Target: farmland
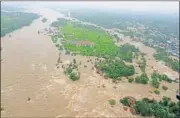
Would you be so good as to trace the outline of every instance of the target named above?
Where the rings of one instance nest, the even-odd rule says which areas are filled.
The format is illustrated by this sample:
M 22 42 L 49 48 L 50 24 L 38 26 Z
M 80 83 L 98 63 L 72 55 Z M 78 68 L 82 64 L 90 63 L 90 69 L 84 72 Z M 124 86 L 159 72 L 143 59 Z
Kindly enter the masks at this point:
M 107 58 L 113 58 L 118 57 L 123 60 L 130 62 L 132 62 L 133 54 L 133 53 L 137 53 L 139 50 L 134 47 L 134 46 L 127 44 L 120 47 L 117 46 L 113 40 L 114 37 L 111 36 L 102 30 L 91 27 L 88 27 L 83 25 L 77 24 L 70 22 L 67 21 L 65 25 L 63 22 L 63 25 L 59 27 L 59 34 L 54 36 L 53 39 L 54 40 L 59 38 L 59 35 L 64 35 L 63 44 L 66 50 L 74 53 L 81 54 L 87 56 L 93 56 Z M 83 44 L 79 46 L 75 43 L 77 42 L 81 42 L 84 41 L 88 42 L 87 44 Z

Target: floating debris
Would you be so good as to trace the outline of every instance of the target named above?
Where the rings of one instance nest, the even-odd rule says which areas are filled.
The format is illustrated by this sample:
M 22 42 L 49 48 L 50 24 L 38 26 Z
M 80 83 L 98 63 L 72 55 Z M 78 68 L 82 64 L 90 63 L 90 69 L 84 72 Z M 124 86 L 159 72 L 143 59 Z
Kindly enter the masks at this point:
M 29 96 L 28 101 L 30 101 L 31 100 Z

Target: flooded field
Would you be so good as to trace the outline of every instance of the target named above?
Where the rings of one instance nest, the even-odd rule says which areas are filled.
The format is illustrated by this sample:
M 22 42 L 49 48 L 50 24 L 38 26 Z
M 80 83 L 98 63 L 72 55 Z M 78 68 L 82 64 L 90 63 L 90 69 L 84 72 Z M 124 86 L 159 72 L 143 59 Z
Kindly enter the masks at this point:
M 149 77 L 150 77 L 150 76 L 153 72 L 153 70 L 155 70 L 161 73 L 167 74 L 168 75 L 173 79 L 178 79 L 179 77 L 179 73 L 174 71 L 163 63 L 163 62 L 156 60 L 153 56 L 154 53 L 155 55 L 156 51 L 156 50 L 147 46 L 146 47 L 143 43 L 139 42 L 132 41 L 130 38 L 125 38 L 124 40 L 119 43 L 119 45 L 124 45 L 122 44 L 128 43 L 135 46 L 139 48 L 140 51 L 146 54 L 145 57 L 145 58 L 147 62 L 146 72 Z
M 3 49 L 1 53 L 2 62 L 1 63 L 1 107 L 5 109 L 1 112 L 3 117 L 50 117 L 73 116 L 96 116 L 115 117 L 119 116 L 128 117 L 138 117 L 133 115 L 128 111 L 123 111 L 123 105 L 118 101 L 126 96 L 132 96 L 138 99 L 145 97 L 160 99 L 164 95 L 172 98 L 172 100 L 176 100 L 174 90 L 178 88 L 178 84 L 172 83 L 174 84 L 162 83 L 170 87 L 166 92 L 162 91 L 160 96 L 151 93 L 154 89 L 149 85 L 134 84 L 128 83 L 126 79 L 116 84 L 109 79 L 105 79 L 99 75 L 92 69 L 94 57 L 87 57 L 78 55 L 74 56 L 66 55 L 63 53 L 60 55 L 62 62 L 57 69 L 57 60 L 59 56 L 59 52 L 54 45 L 49 35 L 45 33 L 38 34 L 38 31 L 44 31 L 45 28 L 49 28 L 49 24 L 58 17 L 62 17 L 64 16 L 52 10 L 46 9 L 38 9 L 38 11 L 34 9 L 33 12 L 40 13 L 42 17 L 34 21 L 31 25 L 11 33 L 12 37 L 6 36 L 1 39 L 1 44 Z M 160 72 L 169 72 L 172 76 L 177 78 L 178 74 L 166 67 L 158 64 L 152 56 L 153 50 L 138 43 L 132 43 L 139 47 L 141 51 L 145 51 L 147 48 L 147 56 L 146 56 L 148 67 L 146 70 L 149 76 L 152 72 L 152 66 Z M 82 64 L 79 68 L 81 75 L 80 80 L 75 82 L 71 81 L 64 73 L 61 67 L 64 64 L 70 63 L 75 57 L 77 63 L 82 62 Z M 117 103 L 114 107 L 111 107 L 108 102 L 109 99 L 115 99 Z M 45 17 L 49 20 L 44 23 L 40 20 Z M 92 63 L 86 61 L 90 58 L 92 59 Z M 83 67 L 87 64 L 87 68 Z

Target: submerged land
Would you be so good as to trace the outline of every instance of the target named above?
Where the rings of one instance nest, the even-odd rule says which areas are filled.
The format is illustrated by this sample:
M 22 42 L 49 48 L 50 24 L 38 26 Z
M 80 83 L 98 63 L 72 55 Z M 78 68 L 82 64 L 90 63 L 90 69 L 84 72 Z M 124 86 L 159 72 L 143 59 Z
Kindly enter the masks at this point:
M 136 34 L 144 32 L 141 26 L 140 30 L 136 31 L 130 29 L 120 23 L 117 25 L 110 25 L 110 19 L 103 23 L 101 19 L 97 17 L 98 20 L 93 20 L 82 13 L 76 11 L 75 16 L 67 14 L 67 12 L 63 12 L 56 9 L 40 7 L 28 7 L 28 13 L 19 11 L 15 12 L 1 12 L 2 25 L 1 40 L 1 80 L 2 84 L 1 91 L 1 111 L 2 117 L 92 117 L 120 117 L 118 116 L 129 117 L 151 116 L 160 117 L 179 117 L 179 103 L 176 97 L 176 91 L 179 87 L 179 58 L 171 53 L 168 42 L 165 48 L 154 45 L 162 45 L 156 40 L 151 41 L 147 40 L 153 37 L 147 38 L 147 34 L 139 35 Z M 176 34 L 177 29 L 172 28 L 171 37 L 172 41 L 179 39 Z M 166 35 L 162 40 L 167 40 L 167 32 L 159 32 L 163 29 L 156 28 L 161 35 Z M 126 32 L 134 32 L 133 35 Z M 153 29 L 148 29 L 147 32 L 149 32 Z M 136 23 L 134 28 L 138 27 Z M 113 16 L 111 18 L 118 19 Z M 18 25 L 12 25 L 16 23 Z M 147 42 L 152 44 L 147 44 Z

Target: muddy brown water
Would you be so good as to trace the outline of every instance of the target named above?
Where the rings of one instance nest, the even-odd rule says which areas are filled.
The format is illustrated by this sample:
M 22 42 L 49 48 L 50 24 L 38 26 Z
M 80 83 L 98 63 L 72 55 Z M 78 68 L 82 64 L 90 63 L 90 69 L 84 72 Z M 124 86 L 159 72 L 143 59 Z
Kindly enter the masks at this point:
M 61 64 L 58 70 L 56 66 L 59 53 L 48 35 L 38 34 L 38 30 L 42 31 L 46 28 L 49 28 L 49 24 L 56 19 L 56 16 L 62 16 L 54 11 L 47 9 L 39 10 L 33 10 L 33 12 L 37 12 L 48 19 L 48 22 L 44 23 L 41 22 L 42 17 L 34 21 L 31 25 L 10 33 L 13 37 L 6 36 L 1 39 L 1 44 L 3 49 L 1 53 L 1 57 L 3 60 L 1 63 L 1 107 L 5 109 L 1 113 L 1 117 L 49 117 L 72 116 L 96 116 L 117 117 L 121 116 L 128 117 L 132 117 L 131 112 L 123 110 L 123 106 L 118 101 L 125 96 L 132 96 L 139 100 L 143 97 L 147 97 L 159 99 L 164 95 L 168 96 L 175 100 L 175 93 L 173 89 L 177 88 L 177 84 L 171 84 L 165 83 L 169 88 L 167 92 L 162 92 L 160 96 L 150 93 L 154 89 L 149 85 L 131 84 L 124 80 L 117 84 L 113 83 L 110 79 L 107 80 L 92 71 L 92 64 L 87 62 L 88 57 L 78 55 L 76 56 L 71 56 L 61 53 L 61 59 L 64 64 L 70 63 L 75 58 L 78 64 L 82 60 L 82 64 L 79 68 L 81 75 L 80 80 L 73 82 L 64 74 Z M 115 99 L 117 104 L 113 107 L 109 106 L 108 99 Z M 93 63 L 95 57 L 90 57 Z M 87 64 L 87 68 L 83 67 Z M 118 87 L 115 90 L 114 86 Z

